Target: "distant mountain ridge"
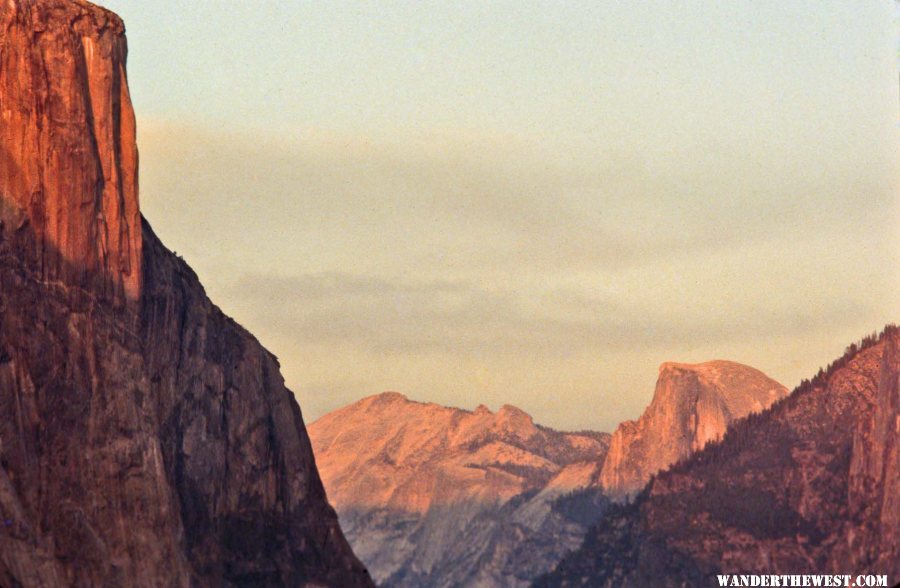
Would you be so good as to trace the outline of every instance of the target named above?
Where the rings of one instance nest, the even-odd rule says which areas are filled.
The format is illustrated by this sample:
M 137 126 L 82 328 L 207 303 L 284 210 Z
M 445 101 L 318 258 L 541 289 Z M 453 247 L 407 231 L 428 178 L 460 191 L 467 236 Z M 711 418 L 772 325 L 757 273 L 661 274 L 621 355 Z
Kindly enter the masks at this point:
M 494 413 L 484 406 L 471 411 L 412 401 L 397 393 L 384 393 L 364 399 L 322 417 L 308 427 L 318 466 L 349 541 L 379 584 L 386 586 L 523 585 L 580 543 L 586 527 L 552 506 L 557 499 L 595 484 L 609 441 L 608 433 L 565 433 L 537 425 L 527 413 L 507 404 Z M 582 496 L 567 504 L 598 515 L 606 501 L 597 496 Z
M 534 583 L 539 587 L 588 585 L 614 587 L 710 585 L 716 573 L 786 573 L 885 574 L 891 583 L 900 578 L 900 329 L 889 325 L 880 336 L 871 336 L 849 347 L 845 355 L 767 410 L 737 423 L 723 438 L 657 476 L 632 504 L 613 507 L 589 533 L 582 547 L 565 558 L 554 571 Z
M 528 414 L 511 405 L 504 405 L 495 414 L 483 405 L 471 411 L 412 401 L 395 391 L 366 398 L 322 417 L 309 426 L 320 471 L 333 482 L 329 491 L 330 500 L 335 507 L 375 505 L 392 507 L 411 512 L 425 512 L 433 505 L 447 505 L 456 501 L 477 498 L 485 501 L 506 500 L 527 490 L 541 487 L 570 464 L 596 460 L 606 454 L 609 434 L 563 433 L 536 425 Z
M 412 401 L 395 391 L 371 396 L 322 417 L 308 427 L 320 473 L 350 543 L 380 584 L 389 586 L 522 586 L 551 569 L 567 551 L 578 547 L 589 525 L 605 511 L 609 497 L 622 498 L 639 489 L 652 475 L 721 436 L 733 421 L 768 406 L 787 392 L 785 388 L 758 370 L 726 360 L 697 364 L 663 363 L 652 403 L 639 420 L 623 423 L 614 434 L 588 432 L 564 433 L 535 424 L 529 414 L 506 404 L 493 414 L 485 405 L 471 411 Z

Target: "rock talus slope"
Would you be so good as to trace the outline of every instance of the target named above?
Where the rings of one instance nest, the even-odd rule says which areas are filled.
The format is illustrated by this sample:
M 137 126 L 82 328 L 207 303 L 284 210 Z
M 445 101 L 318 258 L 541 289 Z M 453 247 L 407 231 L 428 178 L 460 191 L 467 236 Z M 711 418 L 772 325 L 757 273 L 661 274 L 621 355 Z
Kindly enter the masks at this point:
M 631 504 L 612 508 L 588 534 L 582 547 L 562 561 L 555 572 L 537 581 L 535 586 L 686 586 L 714 584 L 717 573 L 823 574 L 885 574 L 891 583 L 900 578 L 900 528 L 898 452 L 900 445 L 900 398 L 897 391 L 900 374 L 900 330 L 889 326 L 880 337 L 867 337 L 860 346 L 852 345 L 844 356 L 768 410 L 736 423 L 720 443 L 712 443 L 688 460 L 659 475 Z
M 622 423 L 613 434 L 609 451 L 600 478 L 600 484 L 611 496 L 621 497 L 632 495 L 644 487 L 651 476 L 702 448 L 710 441 L 720 439 L 732 422 L 753 412 L 759 412 L 787 394 L 787 389 L 758 370 L 735 362 L 718 360 L 697 364 L 665 363 L 660 366 L 656 389 L 651 403 L 639 419 Z
M 521 586 L 553 566 L 566 551 L 577 547 L 588 525 L 605 506 L 603 497 L 586 489 L 595 483 L 608 443 L 608 433 L 563 433 L 536 425 L 528 414 L 508 404 L 495 413 L 483 406 L 470 411 L 411 401 L 395 392 L 370 397 L 326 415 L 309 426 L 321 474 L 352 546 L 382 586 Z
M 125 76 L 126 47 L 122 22 L 114 14 L 80 0 L 7 0 L 0 10 L 0 587 L 112 586 L 372 586 L 371 581 L 345 540 L 321 485 L 300 410 L 281 378 L 276 359 L 210 302 L 193 271 L 163 246 L 139 215 L 134 121 Z

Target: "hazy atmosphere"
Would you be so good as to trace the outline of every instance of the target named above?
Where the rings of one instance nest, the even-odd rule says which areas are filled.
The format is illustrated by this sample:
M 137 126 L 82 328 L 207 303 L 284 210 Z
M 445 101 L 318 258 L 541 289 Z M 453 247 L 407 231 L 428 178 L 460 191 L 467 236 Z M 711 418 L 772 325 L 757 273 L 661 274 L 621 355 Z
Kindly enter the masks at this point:
M 142 210 L 163 241 L 191 264 L 216 302 L 279 357 L 289 387 L 297 394 L 307 422 L 363 396 L 392 389 L 416 399 L 469 408 L 515 404 L 551 427 L 610 430 L 648 405 L 660 362 L 729 359 L 757 367 L 790 388 L 842 352 L 847 343 L 900 318 L 900 110 L 897 99 L 897 19 L 891 2 L 576 2 L 256 3 L 108 0 L 128 25 L 130 86 L 138 118 Z

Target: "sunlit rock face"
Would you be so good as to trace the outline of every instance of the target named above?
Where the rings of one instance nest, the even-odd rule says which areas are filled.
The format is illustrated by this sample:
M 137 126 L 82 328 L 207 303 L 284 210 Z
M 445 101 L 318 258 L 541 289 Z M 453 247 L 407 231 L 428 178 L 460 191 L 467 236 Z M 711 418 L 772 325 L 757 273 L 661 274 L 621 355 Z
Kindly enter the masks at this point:
M 879 338 L 871 337 L 860 347 L 851 346 L 845 355 L 768 410 L 733 424 L 721 443 L 712 444 L 675 467 L 658 475 L 634 503 L 612 507 L 587 535 L 583 546 L 561 562 L 555 571 L 534 583 L 541 587 L 574 586 L 621 587 L 660 586 L 668 587 L 716 585 L 716 575 L 762 570 L 772 574 L 874 574 L 887 576 L 888 585 L 900 577 L 898 448 L 900 444 L 900 330 L 890 326 Z
M 22 244 L 45 280 L 56 280 L 89 288 L 112 299 L 137 299 L 141 284 L 141 227 L 138 201 L 135 121 L 125 75 L 126 44 L 123 24 L 116 15 L 85 2 L 70 0 L 8 0 L 0 6 L 0 172 L 0 220 L 12 231 L 8 236 L 21 232 L 31 243 Z
M 539 574 L 549 571 L 567 550 L 577 547 L 589 523 L 605 509 L 607 496 L 624 498 L 641 489 L 652 475 L 720 438 L 735 420 L 761 410 L 786 394 L 787 389 L 757 370 L 733 362 L 715 361 L 696 365 L 663 363 L 653 401 L 639 420 L 622 423 L 610 441 L 607 434 L 561 433 L 535 425 L 529 415 L 509 405 L 494 413 L 482 406 L 472 412 L 411 401 L 396 392 L 369 397 L 321 418 L 309 428 L 323 480 L 351 544 L 379 582 L 389 586 L 525 585 Z M 576 502 L 583 506 L 574 517 L 566 517 Z
M 276 358 L 210 302 L 192 269 L 163 246 L 139 215 L 134 121 L 125 80 L 125 28 L 114 14 L 79 0 L 4 0 L 0 5 L 0 529 L 0 587 L 184 586 L 371 586 L 372 582 L 344 539 L 319 478 L 299 408 L 283 382 Z
M 494 413 L 482 405 L 475 412 L 411 401 L 395 392 L 372 396 L 322 417 L 309 428 L 321 475 L 350 542 L 378 583 L 388 586 L 524 586 L 535 576 L 549 570 L 567 550 L 577 547 L 587 526 L 605 508 L 605 498 L 593 491 L 608 444 L 608 433 L 564 433 L 536 425 L 528 414 L 508 404 Z
M 638 492 L 655 473 L 701 449 L 711 440 L 720 439 L 732 422 L 753 412 L 759 412 L 788 393 L 786 388 L 754 368 L 728 361 L 712 361 L 698 364 L 665 363 L 660 366 L 659 375 L 653 400 L 639 420 L 622 422 L 613 434 L 608 455 L 600 477 L 600 485 L 612 496 L 625 497 Z

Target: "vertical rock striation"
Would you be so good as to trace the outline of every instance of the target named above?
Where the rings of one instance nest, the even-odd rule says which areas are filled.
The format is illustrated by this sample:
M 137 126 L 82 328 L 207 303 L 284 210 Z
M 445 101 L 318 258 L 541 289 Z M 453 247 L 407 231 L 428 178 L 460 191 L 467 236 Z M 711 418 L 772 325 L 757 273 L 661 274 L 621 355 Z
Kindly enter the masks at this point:
M 611 496 L 622 497 L 632 495 L 640 490 L 654 474 L 701 449 L 710 441 L 720 439 L 732 422 L 753 412 L 759 412 L 787 394 L 787 389 L 758 370 L 733 362 L 719 360 L 699 364 L 665 363 L 661 365 L 653 400 L 638 421 L 624 421 L 614 432 L 600 478 L 600 484 Z
M 372 586 L 368 574 L 352 553 L 327 502 L 298 406 L 283 382 L 276 359 L 210 302 L 192 270 L 160 243 L 138 212 L 136 131 L 125 79 L 125 30 L 117 16 L 81 0 L 5 0 L 0 13 L 0 587 L 111 586 Z
M 20 245 L 39 270 L 42 278 L 85 287 L 116 301 L 138 298 L 141 284 L 141 230 L 137 185 L 137 151 L 135 143 L 135 123 L 125 75 L 126 43 L 122 21 L 110 12 L 77 0 L 10 0 L 0 7 L 0 171 L 0 220 L 25 242 Z
M 849 485 L 849 511 L 853 520 L 858 522 L 848 534 L 844 555 L 856 568 L 888 569 L 892 566 L 900 574 L 900 530 L 900 338 L 894 337 L 885 339 L 880 372 L 877 381 L 877 390 L 871 410 L 862 417 L 856 427 L 853 443 Z

